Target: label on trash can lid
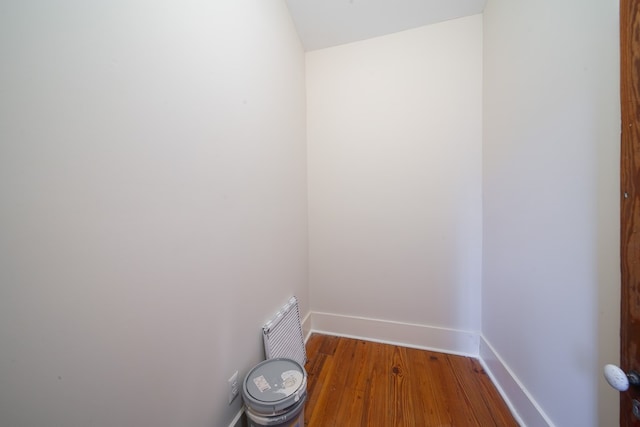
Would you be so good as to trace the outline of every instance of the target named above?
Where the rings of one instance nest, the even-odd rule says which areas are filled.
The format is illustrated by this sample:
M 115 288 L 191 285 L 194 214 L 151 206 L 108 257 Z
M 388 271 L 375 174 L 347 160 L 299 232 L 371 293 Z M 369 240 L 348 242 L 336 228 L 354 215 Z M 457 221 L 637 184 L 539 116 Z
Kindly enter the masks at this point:
M 278 358 L 264 361 L 252 369 L 246 377 L 243 386 L 243 393 L 246 405 L 257 410 L 262 409 L 276 411 L 284 409 L 295 404 L 306 391 L 306 373 L 300 364 L 290 359 Z

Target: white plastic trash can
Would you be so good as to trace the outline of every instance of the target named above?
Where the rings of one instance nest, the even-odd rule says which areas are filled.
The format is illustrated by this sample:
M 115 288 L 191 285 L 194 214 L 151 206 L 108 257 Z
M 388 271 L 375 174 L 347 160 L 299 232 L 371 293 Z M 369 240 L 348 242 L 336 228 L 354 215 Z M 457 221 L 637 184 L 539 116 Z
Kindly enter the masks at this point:
M 307 374 L 303 366 L 294 360 L 283 358 L 275 358 L 264 361 L 257 365 L 247 374 L 243 383 L 243 396 L 246 412 L 250 427 L 304 427 L 304 406 L 306 398 L 306 392 Z

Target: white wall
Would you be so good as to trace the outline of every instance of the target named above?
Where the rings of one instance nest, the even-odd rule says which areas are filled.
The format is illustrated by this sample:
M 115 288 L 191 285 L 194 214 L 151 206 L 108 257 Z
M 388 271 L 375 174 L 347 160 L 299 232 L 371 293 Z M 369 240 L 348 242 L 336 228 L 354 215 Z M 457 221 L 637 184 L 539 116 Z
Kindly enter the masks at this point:
M 482 16 L 476 15 L 382 37 L 307 53 L 307 107 L 309 187 L 310 297 L 313 311 L 332 315 L 351 316 L 470 331 L 479 330 L 481 243 L 481 154 Z
M 488 360 L 494 368 L 508 368 L 548 417 L 538 416 L 514 383 L 502 383 L 528 427 L 553 423 L 558 426 L 617 426 L 617 394 L 605 387 L 600 369 L 604 363 L 618 360 L 619 306 L 619 114 L 618 2 L 582 2 L 578 0 L 525 2 L 489 0 L 484 15 L 484 27 L 483 256 L 482 330 L 486 343 L 500 360 Z
M 303 314 L 308 311 L 307 279 L 304 56 L 284 2 L 256 0 L 212 1 L 183 0 L 162 2 L 139 0 L 100 2 L 49 0 L 30 2 L 2 2 L 0 10 L 0 336 L 0 425 L 16 427 L 63 426 L 226 426 L 240 409 L 240 398 L 228 407 L 226 379 L 238 368 L 241 376 L 262 357 L 260 326 L 293 294 L 300 296 Z

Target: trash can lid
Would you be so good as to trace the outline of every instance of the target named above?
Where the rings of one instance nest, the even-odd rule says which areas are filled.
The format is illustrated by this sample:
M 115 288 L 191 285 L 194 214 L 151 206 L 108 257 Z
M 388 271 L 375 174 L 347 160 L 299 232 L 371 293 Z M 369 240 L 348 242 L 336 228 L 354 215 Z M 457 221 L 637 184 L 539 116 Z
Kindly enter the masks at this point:
M 246 405 L 257 412 L 276 414 L 290 407 L 305 396 L 307 375 L 303 367 L 296 361 L 284 358 L 276 358 L 263 361 L 254 367 L 246 376 L 243 385 L 243 397 Z

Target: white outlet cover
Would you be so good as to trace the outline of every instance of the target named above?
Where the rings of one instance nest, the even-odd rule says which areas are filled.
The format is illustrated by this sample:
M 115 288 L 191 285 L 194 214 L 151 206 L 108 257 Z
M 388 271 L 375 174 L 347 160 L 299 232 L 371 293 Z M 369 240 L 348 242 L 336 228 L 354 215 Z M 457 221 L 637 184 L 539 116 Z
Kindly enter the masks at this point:
M 604 376 L 608 383 L 615 389 L 619 391 L 626 391 L 629 387 L 629 381 L 627 375 L 616 365 L 609 364 L 604 367 Z

